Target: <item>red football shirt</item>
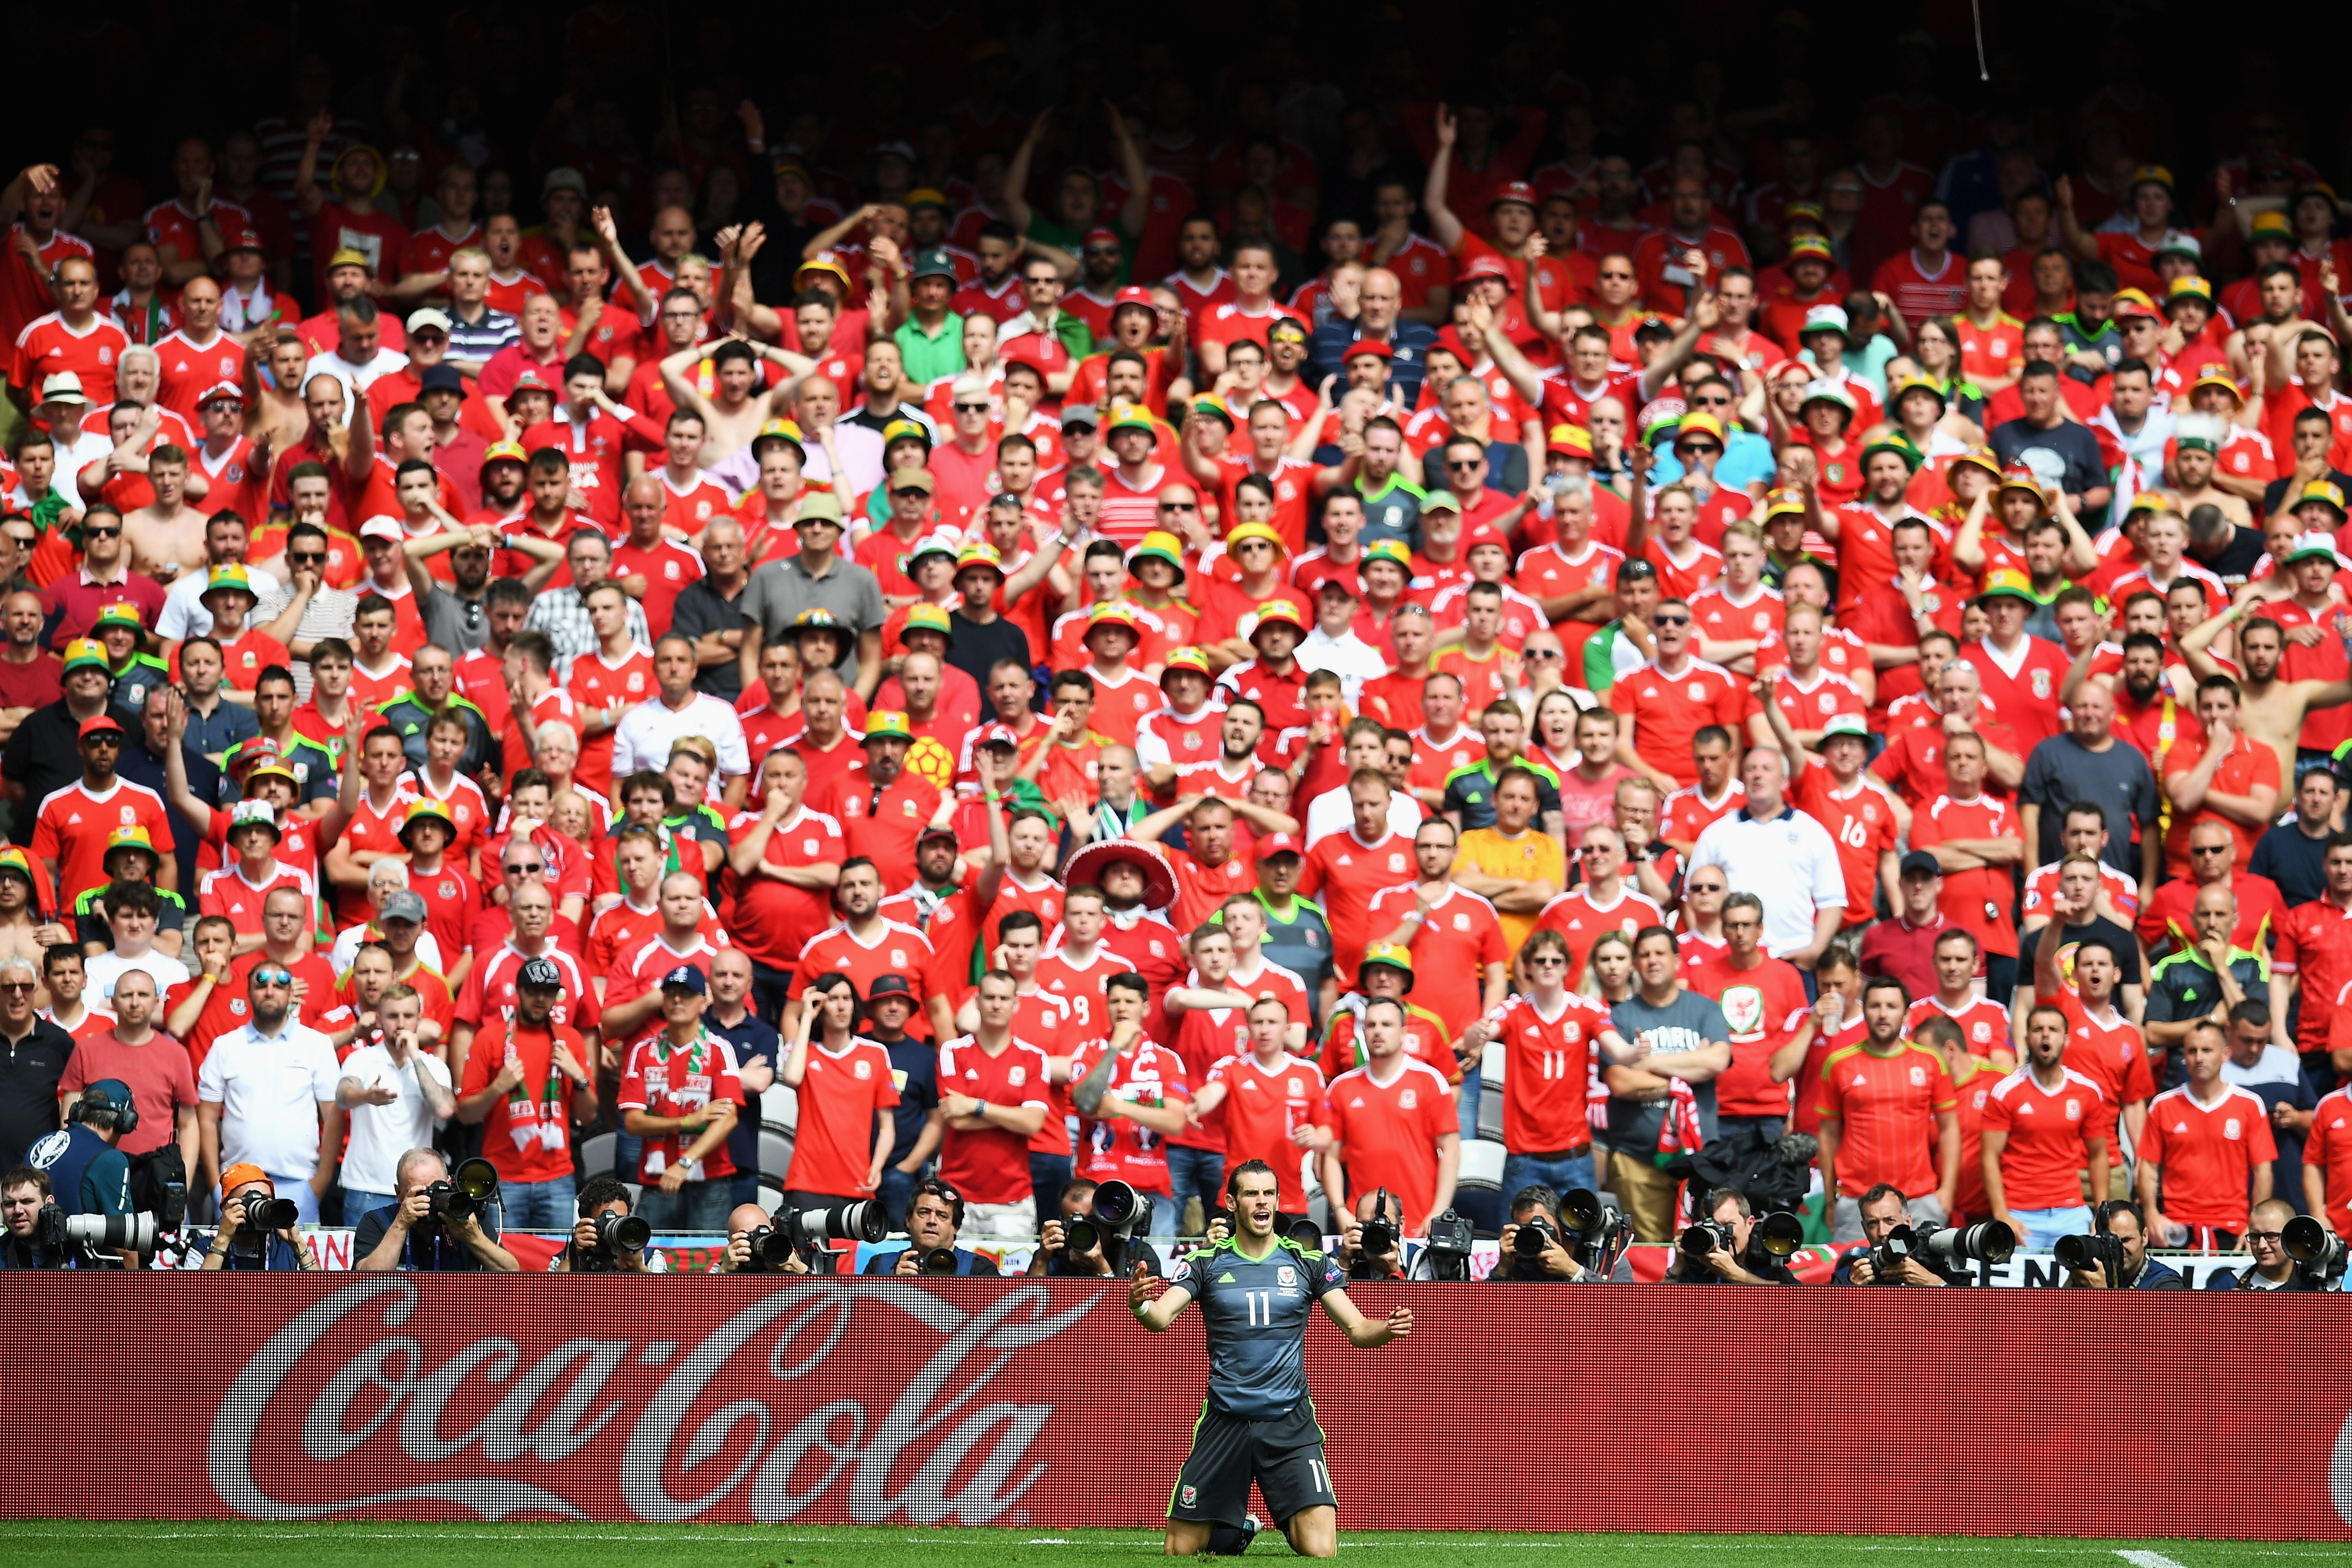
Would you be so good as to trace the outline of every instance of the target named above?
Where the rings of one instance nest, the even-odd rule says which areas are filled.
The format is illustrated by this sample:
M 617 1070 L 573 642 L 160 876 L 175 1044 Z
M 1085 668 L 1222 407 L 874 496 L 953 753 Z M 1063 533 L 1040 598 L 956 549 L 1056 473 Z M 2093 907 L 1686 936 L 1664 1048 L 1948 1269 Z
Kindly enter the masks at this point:
M 1823 823 L 1837 847 L 1848 898 L 1843 924 L 1849 930 L 1870 923 L 1874 919 L 1881 857 L 1896 847 L 1897 832 L 1891 791 L 1865 773 L 1851 787 L 1841 793 L 1826 768 L 1809 764 L 1795 781 L 1792 795 L 1796 807 Z
M 664 1034 L 638 1044 L 629 1055 L 615 1102 L 620 1110 L 637 1109 L 657 1117 L 679 1118 L 720 1100 L 742 1101 L 742 1093 L 730 1045 L 721 1037 L 706 1033 L 691 1046 L 679 1047 Z M 683 1156 L 685 1150 L 705 1134 L 699 1130 L 646 1135 L 638 1168 L 640 1181 L 650 1185 Z M 723 1139 L 699 1159 L 685 1163 L 688 1182 L 716 1180 L 734 1175 L 735 1169 Z
M 119 827 L 145 827 L 153 845 L 170 847 L 173 833 L 161 796 L 152 790 L 119 776 L 105 793 L 92 793 L 80 779 L 52 793 L 39 804 L 32 835 L 32 856 L 58 864 L 57 894 L 60 909 L 69 907 L 81 892 L 108 885 L 103 862 L 106 838 Z
M 2249 1185 L 2253 1167 L 2276 1161 L 2277 1153 L 2264 1101 L 2250 1090 L 2222 1084 L 2211 1103 L 2200 1102 L 2187 1083 L 2158 1095 L 2151 1103 L 2137 1157 L 2162 1166 L 2161 1206 L 2164 1214 L 2176 1223 L 2243 1233 L 2249 1222 Z
M 1643 926 L 1664 923 L 1664 915 L 1654 900 L 1635 890 L 1630 879 L 1622 879 L 1617 896 L 1605 906 L 1594 902 L 1590 886 L 1579 886 L 1549 900 L 1538 915 L 1534 929 L 1556 931 L 1567 939 L 1570 952 L 1570 984 L 1582 984 L 1585 960 L 1593 943 L 1602 935 L 1614 931 L 1630 938 Z
M 789 1190 L 848 1197 L 872 1193 L 868 1179 L 876 1137 L 877 1114 L 899 1103 L 887 1049 L 872 1040 L 855 1037 L 838 1055 L 814 1037 L 807 1052 L 803 1080 L 798 1090 L 798 1116 L 786 1185 Z
M 897 974 L 917 983 L 929 973 L 934 949 L 922 931 L 884 920 L 870 942 L 861 942 L 845 924 L 823 931 L 803 947 L 793 973 L 789 995 L 801 997 L 811 976 L 836 971 L 849 975 L 862 998 L 871 994 L 873 981 L 887 973 Z M 908 1033 L 929 1038 L 932 1029 L 924 1012 L 919 1009 L 908 1021 Z
M 1449 882 L 1444 896 L 1430 908 L 1410 942 L 1415 972 L 1411 1001 L 1438 1016 L 1452 1040 L 1476 1019 L 1483 1005 L 1485 976 L 1488 963 L 1508 964 L 1511 955 L 1496 911 L 1486 899 Z M 1380 890 L 1370 906 L 1369 929 L 1377 933 L 1393 930 L 1418 903 L 1415 883 L 1405 882 Z
M 1014 1036 L 1002 1051 L 992 1057 L 972 1037 L 965 1035 L 940 1047 L 938 1081 L 940 1094 L 962 1094 L 991 1104 L 1050 1110 L 1047 1053 Z M 946 1130 L 939 1156 L 940 1176 L 969 1203 L 997 1205 L 1020 1202 L 1033 1194 L 1028 1163 L 1029 1140 L 1017 1133 L 992 1127 L 980 1131 Z
M 2006 1200 L 2011 1210 L 2074 1207 L 2082 1202 L 2081 1176 L 2087 1168 L 2087 1140 L 2097 1137 L 2112 1142 L 2114 1110 L 2091 1078 L 2061 1064 L 2061 1081 L 2054 1089 L 2042 1087 L 2030 1066 L 2019 1068 L 1996 1083 L 1983 1110 L 1982 1131 L 2003 1131 L 2009 1139 L 1998 1160 Z
M 1725 1017 L 1733 1054 L 1732 1065 L 1715 1080 L 1718 1113 L 1723 1115 L 1787 1117 L 1791 1097 L 1788 1081 L 1774 1082 L 1769 1070 L 1769 1058 L 1809 1021 L 1810 1009 L 1801 973 L 1787 962 L 1767 956 L 1755 969 L 1736 969 L 1727 957 L 1704 967 L 1689 984 L 1695 994 L 1716 998 Z
M 1306 1151 L 1291 1136 L 1298 1127 L 1330 1127 L 1330 1114 L 1322 1070 L 1311 1061 L 1283 1051 L 1270 1065 L 1245 1051 L 1228 1057 L 1210 1068 L 1207 1082 L 1224 1085 L 1225 1168 L 1261 1159 L 1277 1173 L 1279 1211 L 1304 1214 L 1307 1202 L 1301 1173 Z
M 1423 1235 L 1435 1193 L 1439 1141 L 1447 1134 L 1459 1134 L 1459 1117 L 1454 1094 L 1442 1075 L 1423 1063 L 1401 1058 L 1386 1084 L 1377 1080 L 1370 1065 L 1350 1070 L 1331 1082 L 1328 1095 L 1332 1126 L 1340 1144 L 1351 1195 L 1383 1187 L 1398 1195 L 1402 1210 L 1402 1235 Z
M 593 650 L 574 660 L 567 687 L 575 702 L 583 709 L 628 708 L 641 702 L 657 689 L 650 655 L 641 647 L 634 647 L 617 662 L 608 660 L 601 650 Z M 609 729 L 583 739 L 573 775 L 583 789 L 607 796 L 611 795 L 614 730 Z
M 1141 1191 L 1169 1196 L 1171 1193 L 1163 1136 L 1128 1118 L 1082 1119 L 1075 1171 L 1079 1177 L 1095 1181 L 1121 1180 Z M 1153 1108 L 1188 1104 L 1191 1097 L 1182 1057 L 1171 1049 L 1143 1039 L 1114 1068 L 1104 1097 Z M 1106 1038 L 1097 1037 L 1080 1042 L 1071 1050 L 1071 1081 L 1082 1081 L 1109 1047 Z
M 1566 992 L 1559 1010 L 1548 1018 L 1530 994 L 1515 994 L 1490 1018 L 1497 1028 L 1496 1040 L 1506 1049 L 1504 1142 L 1512 1152 L 1549 1154 L 1579 1152 L 1589 1145 L 1592 1132 L 1587 1110 L 1596 1079 L 1600 1033 L 1613 1028 L 1606 1005 L 1576 991 Z
M 1841 1195 L 1857 1197 L 1882 1181 L 1891 1183 L 1912 1198 L 1935 1193 L 1938 1184 L 1933 1155 L 1937 1143 L 1936 1111 L 1958 1111 L 1958 1099 L 1940 1055 L 1905 1039 L 1890 1056 L 1880 1057 L 1863 1044 L 1832 1053 L 1823 1065 L 1819 1094 L 1819 1115 L 1841 1121 L 1841 1139 L 1834 1165 Z
M 2319 1101 L 2305 1147 L 2304 1159 L 2306 1167 L 2318 1167 L 2325 1174 L 2326 1220 L 2338 1237 L 2352 1237 L 2352 1086 L 2333 1091 Z
M 1374 929 L 1370 912 L 1371 900 L 1383 889 L 1411 882 L 1415 876 L 1412 839 L 1392 831 L 1375 843 L 1363 842 L 1352 826 L 1321 839 L 1307 855 L 1297 891 L 1319 900 L 1332 932 L 1335 970 L 1342 990 L 1355 988 L 1355 967 L 1370 940 L 1381 933 Z
M 1693 658 L 1677 675 L 1665 675 L 1654 662 L 1617 680 L 1612 691 L 1612 705 L 1622 718 L 1634 722 L 1635 751 L 1643 762 L 1686 787 L 1698 782 L 1691 745 L 1698 729 L 1719 724 L 1738 738 L 1754 700 L 1744 683 L 1723 668 Z
M 2011 914 L 2013 889 L 2011 867 L 2000 865 L 1945 873 L 1939 907 L 1948 919 L 1975 932 L 1987 953 L 2015 957 L 2018 952 L 2018 940 Z M 1914 850 L 1953 840 L 2021 838 L 2020 829 L 2011 810 L 1997 798 L 1982 795 L 1966 803 L 1940 795 L 1914 816 L 1910 837 Z

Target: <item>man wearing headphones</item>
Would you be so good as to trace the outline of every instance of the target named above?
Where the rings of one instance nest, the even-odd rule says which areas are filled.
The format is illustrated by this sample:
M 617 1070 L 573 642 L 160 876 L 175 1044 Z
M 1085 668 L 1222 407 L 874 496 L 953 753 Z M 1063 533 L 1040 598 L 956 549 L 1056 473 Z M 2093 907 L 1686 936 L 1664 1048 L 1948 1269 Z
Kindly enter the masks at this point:
M 895 1256 L 886 1252 L 870 1258 L 863 1272 L 868 1275 L 921 1276 L 933 1273 L 964 1276 L 998 1276 L 1001 1271 L 995 1260 L 955 1246 L 966 1207 L 959 1192 L 936 1177 L 919 1184 L 909 1203 L 907 1222 L 908 1246 Z M 953 1269 L 931 1267 L 930 1259 L 942 1253 L 953 1256 Z
M 131 1213 L 129 1158 L 115 1145 L 138 1127 L 139 1117 L 132 1091 L 121 1080 L 108 1079 L 92 1083 L 70 1109 L 67 1125 L 37 1142 L 28 1152 L 27 1163 L 48 1173 L 57 1206 L 66 1215 L 125 1215 Z

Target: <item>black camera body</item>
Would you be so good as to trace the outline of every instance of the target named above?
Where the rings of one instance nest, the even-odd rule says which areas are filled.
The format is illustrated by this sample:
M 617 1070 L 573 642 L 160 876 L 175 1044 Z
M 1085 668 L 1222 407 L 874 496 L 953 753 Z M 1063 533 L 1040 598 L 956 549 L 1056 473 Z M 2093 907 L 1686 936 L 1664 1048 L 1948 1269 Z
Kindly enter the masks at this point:
M 1431 1280 L 1451 1282 L 1467 1282 L 1475 1231 L 1472 1222 L 1450 1207 L 1430 1219 L 1424 1256 Z
M 1073 1255 L 1098 1251 L 1114 1273 L 1124 1272 L 1128 1245 L 1148 1226 L 1152 1212 L 1152 1200 L 1123 1181 L 1111 1180 L 1097 1184 L 1087 1213 L 1063 1220 L 1066 1253 Z
M 1547 1215 L 1538 1213 L 1519 1225 L 1514 1238 L 1514 1253 L 1517 1258 L 1532 1261 L 1538 1259 L 1560 1239 L 1559 1234 Z
M 241 1228 L 268 1234 L 294 1227 L 299 1221 L 299 1208 L 292 1199 L 268 1196 L 246 1199 L 243 1205 L 244 1215 Z
M 781 1271 L 796 1249 L 789 1233 L 763 1224 L 746 1234 L 747 1257 L 739 1273 L 762 1273 Z
M 608 1211 L 596 1216 L 593 1223 L 596 1238 L 594 1247 L 583 1250 L 574 1246 L 574 1266 L 580 1272 L 615 1272 L 620 1253 L 641 1251 L 653 1238 L 650 1223 L 633 1214 L 618 1214 Z
M 930 1248 L 920 1255 L 919 1272 L 926 1276 L 952 1276 L 958 1274 L 959 1261 L 956 1250 L 951 1247 L 940 1247 Z
M 479 1216 L 496 1197 L 499 1189 L 497 1170 L 488 1161 L 477 1157 L 461 1162 L 453 1178 L 435 1182 L 426 1188 L 430 1213 L 448 1220 Z
M 2086 1273 L 2104 1270 L 2109 1287 L 2119 1287 L 2128 1266 L 2122 1238 L 2105 1231 L 2060 1237 L 2053 1247 L 2053 1255 L 2062 1266 L 2075 1273 Z

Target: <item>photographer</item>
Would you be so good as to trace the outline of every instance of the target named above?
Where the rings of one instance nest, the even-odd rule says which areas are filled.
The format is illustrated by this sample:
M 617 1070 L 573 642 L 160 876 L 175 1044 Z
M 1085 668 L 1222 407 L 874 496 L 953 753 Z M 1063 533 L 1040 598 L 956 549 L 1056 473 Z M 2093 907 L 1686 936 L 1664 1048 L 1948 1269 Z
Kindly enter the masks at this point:
M 1068 1247 L 1067 1222 L 1090 1215 L 1097 1184 L 1093 1179 L 1076 1178 L 1063 1185 L 1058 1199 L 1058 1217 L 1045 1222 L 1038 1248 L 1033 1253 L 1027 1272 L 1036 1277 L 1111 1277 L 1118 1273 L 1105 1256 L 1099 1237 L 1090 1249 L 1075 1253 Z
M 729 1242 L 718 1265 L 717 1273 L 746 1273 L 772 1272 L 806 1275 L 811 1269 L 796 1252 L 771 1269 L 764 1261 L 754 1258 L 751 1239 L 754 1233 L 772 1226 L 772 1219 L 762 1205 L 755 1202 L 737 1205 L 728 1215 Z
M 220 1185 L 223 1195 L 219 1224 L 208 1245 L 201 1265 L 202 1271 L 317 1271 L 320 1267 L 298 1237 L 299 1202 L 278 1199 L 274 1183 L 257 1164 L 238 1162 L 222 1171 Z M 282 1210 L 274 1216 L 280 1222 L 267 1229 L 247 1223 L 249 1213 L 266 1205 Z
M 614 1176 L 594 1176 L 581 1184 L 576 1201 L 578 1215 L 572 1239 L 550 1264 L 550 1273 L 589 1272 L 669 1273 L 667 1256 L 650 1247 L 650 1237 L 644 1244 L 630 1247 L 616 1234 L 608 1245 L 605 1233 L 614 1227 L 606 1222 L 631 1218 L 632 1205 L 627 1186 Z
M 124 1215 L 131 1212 L 130 1160 L 117 1146 L 125 1130 L 124 1121 L 136 1124 L 137 1115 L 131 1089 L 118 1079 L 103 1079 L 90 1085 L 68 1110 L 65 1127 L 34 1143 L 26 1163 L 47 1173 L 58 1206 L 65 1215 Z
M 1339 1256 L 1349 1281 L 1405 1279 L 1401 1259 L 1402 1248 L 1402 1204 L 1396 1194 L 1381 1187 L 1361 1193 L 1352 1214 L 1341 1213 L 1342 1237 Z
M 1747 1196 L 1736 1188 L 1717 1188 L 1708 1194 L 1706 1211 L 1708 1222 L 1721 1233 L 1702 1261 L 1695 1258 L 1679 1244 L 1665 1276 L 1668 1281 L 1686 1284 L 1795 1285 L 1801 1283 L 1784 1262 L 1749 1245 L 1757 1226 Z
M 47 1174 L 33 1167 L 18 1166 L 0 1178 L 0 1270 L 31 1270 L 61 1269 L 75 1266 L 76 1247 L 45 1246 L 37 1239 L 44 1208 L 47 1206 L 52 1191 Z
M 359 1045 L 343 1061 L 335 1100 L 350 1113 L 350 1135 L 341 1172 L 345 1220 L 362 1228 L 378 1209 L 405 1205 L 407 1194 L 397 1187 L 395 1163 L 412 1157 L 403 1153 L 430 1143 L 438 1126 L 453 1115 L 457 1108 L 446 1066 L 423 1044 L 424 1004 L 421 994 L 411 985 L 394 982 L 379 994 L 372 1018 L 362 1020 L 355 1037 Z
M 2147 1256 L 2145 1223 L 2139 1206 L 2127 1199 L 2103 1202 L 2095 1211 L 2094 1237 L 2113 1237 L 2116 1245 L 2118 1269 L 2094 1258 L 2087 1267 L 2072 1268 L 2068 1289 L 2187 1290 L 2188 1283 L 2176 1270 Z
M 1913 1224 L 1905 1194 L 1891 1184 L 1880 1183 L 1863 1196 L 1860 1206 L 1864 1245 L 1849 1251 L 1840 1258 L 1830 1281 L 1836 1285 L 1894 1285 L 1937 1288 L 1969 1283 L 1966 1277 L 1948 1279 L 1936 1272 L 1917 1257 L 1905 1257 L 1892 1278 L 1880 1279 L 1874 1266 L 1874 1252 L 1894 1230 Z
M 2220 1270 L 2208 1277 L 2205 1290 L 2315 1291 L 2322 1288 L 2284 1248 L 2283 1228 L 2296 1215 L 2294 1207 L 2283 1199 L 2269 1199 L 2253 1205 L 2245 1238 L 2254 1261 L 2243 1270 Z
M 1490 1280 L 1559 1280 L 1585 1283 L 1601 1282 L 1599 1277 L 1579 1265 L 1564 1238 L 1558 1194 L 1548 1185 L 1532 1184 L 1521 1189 L 1511 1203 L 1511 1223 L 1504 1226 L 1499 1237 L 1499 1256 Z M 1633 1278 L 1629 1260 L 1621 1256 L 1609 1277 L 1610 1282 L 1630 1283 Z M 1541 1231 L 1545 1241 L 1539 1250 L 1521 1252 L 1522 1230 Z
M 933 1273 L 964 1276 L 996 1276 L 1001 1272 L 996 1260 L 954 1246 L 966 1209 L 960 1193 L 935 1177 L 919 1184 L 909 1203 L 906 1228 L 908 1245 L 900 1252 L 880 1252 L 868 1259 L 864 1274 L 920 1277 Z
M 468 1271 L 520 1272 L 520 1261 L 499 1244 L 494 1216 L 435 1212 L 433 1187 L 449 1183 L 450 1172 L 445 1158 L 432 1148 L 410 1148 L 396 1161 L 394 1203 L 369 1209 L 357 1222 L 352 1246 L 356 1271 Z

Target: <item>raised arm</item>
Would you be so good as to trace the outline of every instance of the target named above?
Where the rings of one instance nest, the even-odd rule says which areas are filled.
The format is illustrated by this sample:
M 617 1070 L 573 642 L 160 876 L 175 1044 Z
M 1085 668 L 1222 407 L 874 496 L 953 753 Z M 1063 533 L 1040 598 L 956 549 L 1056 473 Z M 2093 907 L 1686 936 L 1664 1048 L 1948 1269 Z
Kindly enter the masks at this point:
M 1440 100 L 1435 110 L 1435 144 L 1424 184 L 1422 205 L 1430 224 L 1432 237 L 1450 253 L 1460 246 L 1465 231 L 1463 224 L 1448 206 L 1446 198 L 1451 160 L 1458 132 L 1458 121 L 1446 104 Z

